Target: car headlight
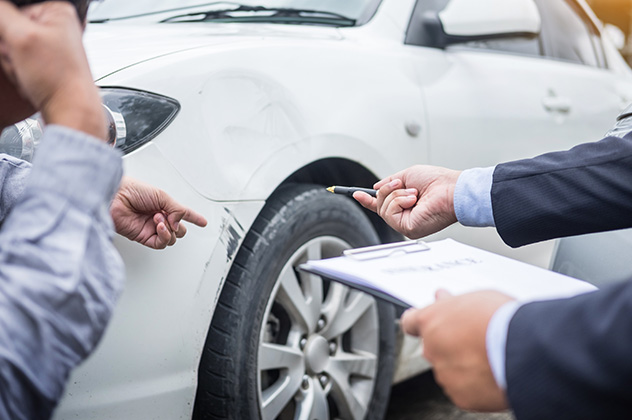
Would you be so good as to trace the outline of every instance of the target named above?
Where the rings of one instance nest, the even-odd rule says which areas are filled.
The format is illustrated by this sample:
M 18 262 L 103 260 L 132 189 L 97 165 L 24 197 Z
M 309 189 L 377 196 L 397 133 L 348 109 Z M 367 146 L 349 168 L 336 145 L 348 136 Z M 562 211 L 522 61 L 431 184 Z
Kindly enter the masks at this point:
M 180 109 L 180 104 L 174 99 L 146 92 L 121 88 L 102 88 L 100 92 L 108 125 L 108 143 L 116 146 L 126 153 L 134 150 L 153 139 L 171 123 Z M 27 119 L 7 128 L 0 133 L 0 153 L 5 153 L 24 160 L 31 161 L 39 143 L 42 133 L 43 122 L 39 113 Z
M 146 92 L 121 88 L 101 88 L 101 94 L 108 122 L 109 137 L 108 141 L 126 153 L 136 149 L 154 138 L 170 124 L 180 110 L 180 104 L 174 99 Z

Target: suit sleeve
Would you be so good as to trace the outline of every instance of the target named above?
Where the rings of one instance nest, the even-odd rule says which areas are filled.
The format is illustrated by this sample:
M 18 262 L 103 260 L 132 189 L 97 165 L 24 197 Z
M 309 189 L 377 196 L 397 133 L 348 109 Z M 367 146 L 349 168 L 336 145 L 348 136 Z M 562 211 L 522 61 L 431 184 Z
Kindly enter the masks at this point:
M 550 153 L 533 158 L 498 165 L 494 171 L 491 195 L 494 221 L 500 235 L 507 244 L 514 247 L 549 239 L 567 236 L 632 227 L 632 132 L 622 138 L 608 137 L 598 142 L 582 144 L 567 151 Z
M 629 333 L 632 329 L 632 281 L 569 299 L 537 302 L 524 305 L 516 312 L 509 325 L 506 352 L 507 393 L 511 407 L 519 420 L 563 419 L 616 419 L 629 418 L 632 411 L 632 389 L 629 382 L 632 377 L 632 338 Z

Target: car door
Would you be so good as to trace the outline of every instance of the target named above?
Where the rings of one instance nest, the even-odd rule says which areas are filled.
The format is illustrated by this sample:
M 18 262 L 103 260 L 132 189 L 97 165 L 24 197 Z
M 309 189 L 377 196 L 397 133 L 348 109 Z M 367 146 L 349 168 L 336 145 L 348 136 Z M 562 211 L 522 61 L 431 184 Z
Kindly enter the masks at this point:
M 554 118 L 544 110 L 541 102 L 551 88 L 544 76 L 541 42 L 536 38 L 519 38 L 473 42 L 451 45 L 444 49 L 428 47 L 429 41 L 419 29 L 424 24 L 423 20 L 429 13 L 438 12 L 445 8 L 449 0 L 421 1 L 417 3 L 408 31 L 406 42 L 411 48 L 426 104 L 428 122 L 430 163 L 438 165 L 449 165 L 461 169 L 477 166 L 489 166 L 505 160 L 531 156 L 543 151 L 557 136 L 551 132 L 557 124 Z
M 427 109 L 427 128 L 429 133 L 430 163 L 463 168 L 494 164 L 507 160 L 533 156 L 548 151 L 568 148 L 577 143 L 599 139 L 609 128 L 630 95 L 616 84 L 617 77 L 608 69 L 598 30 L 574 0 L 536 0 L 542 18 L 542 34 L 535 38 L 514 37 L 462 43 L 439 49 L 425 47 L 423 36 L 415 35 L 415 25 L 423 24 L 414 16 L 424 16 L 429 11 L 441 11 L 449 0 L 418 1 L 407 35 L 407 43 L 411 48 Z
M 560 136 L 571 137 L 575 142 L 595 141 L 601 138 L 613 125 L 617 116 L 632 99 L 632 85 L 629 68 L 615 61 L 617 57 L 607 56 L 605 45 L 595 20 L 589 15 L 590 11 L 577 0 L 535 0 L 542 17 L 542 39 L 545 73 L 551 91 L 543 99 L 543 104 L 551 114 L 556 114 L 560 122 L 559 126 Z

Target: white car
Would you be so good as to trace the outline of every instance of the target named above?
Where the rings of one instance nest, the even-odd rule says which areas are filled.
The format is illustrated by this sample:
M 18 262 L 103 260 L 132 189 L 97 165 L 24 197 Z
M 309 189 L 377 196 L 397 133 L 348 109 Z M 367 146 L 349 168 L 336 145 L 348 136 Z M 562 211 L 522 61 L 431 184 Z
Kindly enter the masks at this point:
M 112 140 L 124 150 L 127 174 L 157 186 L 208 217 L 207 228 L 190 227 L 186 238 L 168 250 L 154 251 L 117 237 L 116 241 L 127 267 L 128 283 L 110 326 L 95 354 L 73 374 L 55 419 L 177 419 L 186 418 L 279 419 L 380 419 L 385 411 L 391 384 L 428 367 L 420 356 L 418 340 L 404 339 L 396 328 L 394 308 L 352 290 L 296 271 L 296 266 L 307 259 L 336 256 L 344 249 L 401 238 L 349 198 L 326 193 L 324 186 L 337 185 L 370 186 L 380 178 L 419 162 L 458 169 L 489 165 L 599 139 L 632 97 L 632 73 L 611 43 L 601 35 L 600 24 L 582 0 L 283 0 L 204 3 L 199 0 L 105 0 L 92 3 L 85 40 L 92 68 L 110 118 Z M 493 229 L 467 229 L 455 226 L 439 234 L 546 267 L 554 244 L 548 243 L 513 251 L 503 245 Z M 26 158 L 31 154 L 38 127 L 29 121 L 1 135 L 5 150 Z

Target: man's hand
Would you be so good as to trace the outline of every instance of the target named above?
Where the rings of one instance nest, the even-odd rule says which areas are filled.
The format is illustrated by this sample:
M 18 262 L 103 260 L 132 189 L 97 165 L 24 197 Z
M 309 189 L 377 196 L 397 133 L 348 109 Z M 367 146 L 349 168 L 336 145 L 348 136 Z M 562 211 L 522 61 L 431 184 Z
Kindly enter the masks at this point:
M 423 337 L 424 355 L 433 366 L 436 380 L 456 405 L 467 410 L 492 412 L 507 409 L 508 405 L 505 394 L 497 385 L 487 359 L 486 340 L 487 327 L 492 316 L 499 307 L 513 299 L 503 294 L 492 291 L 476 292 L 455 297 L 444 291 L 438 291 L 436 303 L 424 309 L 406 311 L 401 318 L 401 327 L 406 334 Z
M 190 209 L 179 204 L 163 191 L 150 185 L 124 176 L 119 190 L 115 197 L 111 206 L 111 213 L 117 233 L 129 239 L 155 249 L 162 249 L 175 243 L 177 239 L 183 237 L 186 233 L 186 227 L 180 222 L 184 220 L 201 227 L 206 226 L 207 222 L 203 216 Z
M 437 232 L 457 221 L 454 209 L 454 190 L 460 172 L 439 167 L 417 165 L 397 173 L 378 182 L 373 187 L 378 190 L 376 199 L 362 192 L 354 192 L 354 198 L 366 208 L 375 212 L 385 220 L 391 227 L 409 238 L 419 238 Z
M 104 114 L 97 88 L 94 84 L 82 43 L 83 28 L 72 5 L 67 2 L 54 1 L 41 3 L 19 9 L 7 1 L 0 0 L 0 65 L 20 93 L 34 108 L 40 110 L 45 121 L 49 124 L 59 124 L 85 132 L 101 139 L 105 139 L 106 129 Z

